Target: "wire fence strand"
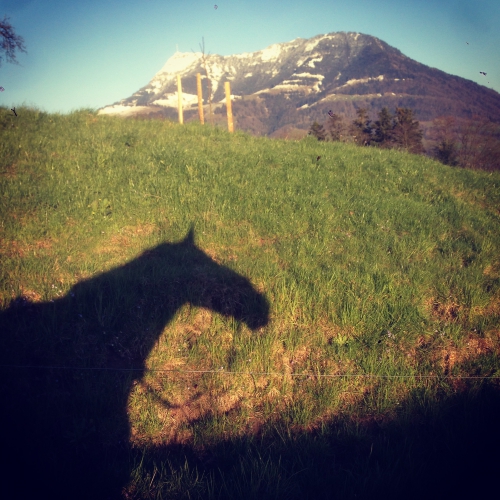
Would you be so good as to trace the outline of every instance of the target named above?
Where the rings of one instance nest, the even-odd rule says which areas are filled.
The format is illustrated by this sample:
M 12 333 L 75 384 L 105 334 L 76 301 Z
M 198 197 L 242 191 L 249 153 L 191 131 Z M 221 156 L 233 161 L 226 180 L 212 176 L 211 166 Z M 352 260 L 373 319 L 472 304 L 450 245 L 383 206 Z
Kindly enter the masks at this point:
M 81 371 L 113 371 L 132 372 L 136 371 L 143 372 L 160 372 L 200 374 L 209 373 L 214 373 L 232 375 L 271 376 L 282 376 L 320 378 L 343 378 L 354 377 L 377 378 L 416 378 L 439 379 L 500 379 L 500 375 L 480 376 L 458 375 L 419 374 L 407 375 L 391 375 L 367 373 L 326 374 L 314 373 L 296 373 L 268 372 L 251 372 L 229 371 L 223 369 L 211 370 L 192 370 L 170 369 L 140 368 L 91 367 L 51 366 L 15 365 L 0 365 L 0 368 L 35 369 L 55 369 Z

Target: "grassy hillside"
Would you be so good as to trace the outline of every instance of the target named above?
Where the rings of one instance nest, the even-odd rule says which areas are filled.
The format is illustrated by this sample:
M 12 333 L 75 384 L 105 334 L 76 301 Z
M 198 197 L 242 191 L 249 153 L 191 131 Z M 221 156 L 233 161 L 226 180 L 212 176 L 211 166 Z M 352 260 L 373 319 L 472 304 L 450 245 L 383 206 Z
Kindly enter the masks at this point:
M 182 126 L 166 121 L 123 120 L 83 110 L 61 117 L 19 107 L 16 116 L 0 107 L 0 271 L 0 365 L 6 465 L 1 471 L 28 496 L 51 489 L 53 498 L 383 498 L 487 490 L 497 469 L 500 351 L 500 174 L 456 169 L 407 153 L 336 143 L 273 140 L 192 123 Z

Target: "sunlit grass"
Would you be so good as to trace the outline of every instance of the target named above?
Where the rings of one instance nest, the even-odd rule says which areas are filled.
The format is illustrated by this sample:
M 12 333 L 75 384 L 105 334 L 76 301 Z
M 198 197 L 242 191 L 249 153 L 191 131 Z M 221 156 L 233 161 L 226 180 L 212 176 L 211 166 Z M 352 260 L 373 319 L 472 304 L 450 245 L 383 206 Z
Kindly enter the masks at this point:
M 324 423 L 337 419 L 404 418 L 403 404 L 420 394 L 427 404 L 459 389 L 443 375 L 499 376 L 500 256 L 500 174 L 451 168 L 421 156 L 338 143 L 323 144 L 311 138 L 296 142 L 272 140 L 191 123 L 182 126 L 166 121 L 124 120 L 81 110 L 64 117 L 20 107 L 17 119 L 0 108 L 0 180 L 1 303 L 3 310 L 20 294 L 37 303 L 63 296 L 79 281 L 121 265 L 156 244 L 181 240 L 193 222 L 197 246 L 215 261 L 248 278 L 270 302 L 270 323 L 257 334 L 233 319 L 184 305 L 165 329 L 146 362 L 151 369 L 210 370 L 221 373 L 149 372 L 129 396 L 132 441 L 135 446 L 158 446 L 176 442 L 203 447 L 246 435 L 276 433 L 286 441 L 294 433 L 323 428 Z M 283 456 L 283 464 L 260 456 L 252 447 L 242 450 L 237 462 L 203 474 L 187 462 L 175 471 L 166 459 L 153 467 L 136 464 L 129 487 L 138 498 L 153 490 L 179 496 L 192 487 L 193 497 L 218 498 L 291 497 L 301 480 L 304 456 Z M 353 483 L 367 471 L 369 463 L 359 462 Z M 115 297 L 113 311 L 119 311 L 128 291 Z M 42 339 L 21 339 L 44 350 Z M 225 464 L 233 452 L 225 450 L 217 457 Z M 332 485 L 343 476 L 338 470 L 326 482 Z M 84 420 L 74 426 L 86 430 Z M 109 311 L 91 312 L 105 317 Z M 24 361 L 21 350 L 15 362 Z

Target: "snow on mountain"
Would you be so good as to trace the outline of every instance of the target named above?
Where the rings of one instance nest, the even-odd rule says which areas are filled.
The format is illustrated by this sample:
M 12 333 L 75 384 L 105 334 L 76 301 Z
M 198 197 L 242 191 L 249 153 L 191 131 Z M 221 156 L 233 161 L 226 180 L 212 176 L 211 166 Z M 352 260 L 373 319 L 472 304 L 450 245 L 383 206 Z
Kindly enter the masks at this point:
M 366 107 L 372 116 L 385 106 L 393 111 L 397 107 L 411 107 L 418 119 L 429 121 L 440 115 L 450 115 L 466 117 L 476 114 L 500 123 L 500 94 L 470 81 L 430 68 L 407 57 L 395 48 L 375 37 L 359 33 L 338 32 L 318 35 L 309 39 L 297 38 L 289 42 L 273 44 L 260 51 L 230 55 L 206 55 L 206 64 L 212 89 L 212 102 L 215 113 L 225 102 L 224 82 L 231 81 L 231 97 L 236 101 L 233 110 L 235 124 L 254 132 L 268 135 L 285 126 L 306 127 L 332 110 L 352 120 L 360 107 Z M 196 74 L 201 73 L 204 104 L 208 103 L 209 88 L 201 53 L 186 53 L 176 52 L 153 77 L 148 84 L 130 96 L 100 110 L 100 114 L 118 114 L 123 116 L 156 114 L 175 119 L 177 112 L 177 75 L 181 76 L 183 109 L 188 120 L 197 116 L 197 91 Z
M 207 55 L 207 66 L 215 102 L 224 98 L 223 82 L 227 80 L 232 82 L 232 89 L 237 94 L 257 94 L 270 89 L 293 90 L 301 89 L 305 92 L 320 92 L 325 75 L 318 71 L 318 65 L 324 60 L 324 54 L 317 49 L 319 45 L 336 40 L 338 46 L 344 40 L 346 34 L 330 34 L 328 35 L 319 35 L 308 40 L 297 38 L 287 43 L 275 43 L 264 49 L 250 53 L 245 53 L 225 56 L 215 55 Z M 177 108 L 177 75 L 181 75 L 183 88 L 183 106 L 195 106 L 197 102 L 195 87 L 195 73 L 201 73 L 202 79 L 206 81 L 206 75 L 201 63 L 202 53 L 186 53 L 176 52 L 154 76 L 148 84 L 130 97 L 102 109 L 99 113 L 124 113 L 127 107 L 140 108 L 148 105 Z M 205 96 L 207 91 L 205 82 L 204 87 Z M 274 80 L 270 86 L 269 79 Z
M 158 74 L 175 74 L 186 71 L 190 66 L 194 65 L 198 62 L 202 55 L 202 53 L 188 53 L 176 52 L 165 64 Z

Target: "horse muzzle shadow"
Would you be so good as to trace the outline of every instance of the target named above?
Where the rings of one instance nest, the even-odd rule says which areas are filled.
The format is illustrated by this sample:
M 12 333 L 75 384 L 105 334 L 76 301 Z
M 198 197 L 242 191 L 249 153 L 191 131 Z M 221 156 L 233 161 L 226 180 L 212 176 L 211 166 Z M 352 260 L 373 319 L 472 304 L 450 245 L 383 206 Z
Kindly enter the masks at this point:
M 0 392 L 3 404 L 4 456 L 8 458 L 4 472 L 7 482 L 13 485 L 20 480 L 26 489 L 26 497 L 32 497 L 40 491 L 50 492 L 51 498 L 114 498 L 128 479 L 127 457 L 130 429 L 127 413 L 128 398 L 134 381 L 143 377 L 147 358 L 166 326 L 184 304 L 205 308 L 244 323 L 253 331 L 263 327 L 269 322 L 269 304 L 264 295 L 258 292 L 247 278 L 218 263 L 195 245 L 193 227 L 184 239 L 177 243 L 163 243 L 146 251 L 128 263 L 74 285 L 64 297 L 46 303 L 34 303 L 22 297 L 13 300 L 7 309 L 0 313 L 0 358 L 2 382 Z

